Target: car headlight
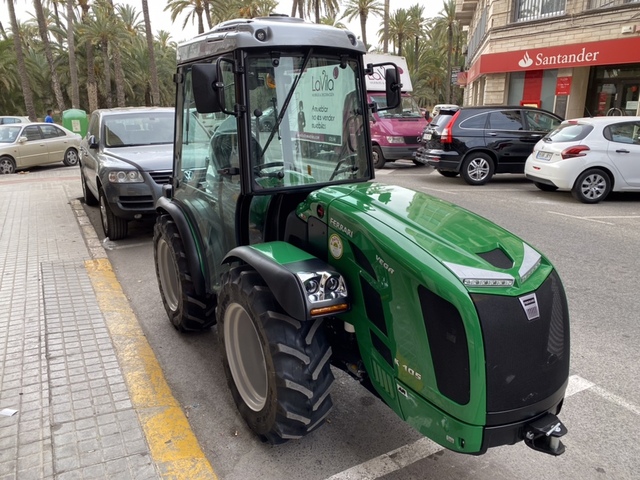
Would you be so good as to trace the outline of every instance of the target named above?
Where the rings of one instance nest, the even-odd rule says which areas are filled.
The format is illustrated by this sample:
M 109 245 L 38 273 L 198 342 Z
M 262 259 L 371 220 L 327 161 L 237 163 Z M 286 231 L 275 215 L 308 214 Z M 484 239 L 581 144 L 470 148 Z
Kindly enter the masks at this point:
M 403 144 L 405 143 L 404 138 L 405 137 L 397 136 L 387 136 L 386 138 L 388 143 L 393 144 Z
M 109 182 L 114 183 L 142 183 L 145 181 L 139 171 L 134 170 L 132 171 L 109 171 L 108 178 Z

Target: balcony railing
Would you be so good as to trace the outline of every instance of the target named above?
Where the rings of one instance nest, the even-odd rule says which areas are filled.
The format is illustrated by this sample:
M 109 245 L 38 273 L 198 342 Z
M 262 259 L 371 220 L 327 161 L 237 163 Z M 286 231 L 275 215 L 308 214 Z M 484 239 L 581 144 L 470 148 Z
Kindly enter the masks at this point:
M 565 13 L 566 0 L 515 0 L 516 9 L 515 10 L 515 21 L 518 22 L 527 21 L 552 17 L 562 15 Z

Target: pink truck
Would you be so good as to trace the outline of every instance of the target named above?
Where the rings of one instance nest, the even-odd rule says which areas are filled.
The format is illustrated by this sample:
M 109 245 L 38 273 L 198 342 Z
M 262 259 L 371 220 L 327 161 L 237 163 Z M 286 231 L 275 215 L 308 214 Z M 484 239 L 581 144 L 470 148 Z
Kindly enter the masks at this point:
M 375 64 L 387 62 L 391 62 L 396 64 L 401 74 L 400 78 L 402 85 L 402 102 L 396 109 L 374 112 L 371 116 L 371 133 L 373 149 L 374 168 L 382 168 L 386 162 L 391 162 L 401 159 L 413 160 L 414 155 L 418 148 L 422 132 L 428 122 L 414 98 L 410 94 L 413 89 L 405 57 L 383 54 L 366 54 L 365 59 L 365 64 Z M 369 103 L 374 102 L 381 108 L 386 106 L 385 87 L 385 67 L 376 67 L 372 75 L 366 75 L 366 84 Z M 421 163 L 413 161 L 417 166 Z

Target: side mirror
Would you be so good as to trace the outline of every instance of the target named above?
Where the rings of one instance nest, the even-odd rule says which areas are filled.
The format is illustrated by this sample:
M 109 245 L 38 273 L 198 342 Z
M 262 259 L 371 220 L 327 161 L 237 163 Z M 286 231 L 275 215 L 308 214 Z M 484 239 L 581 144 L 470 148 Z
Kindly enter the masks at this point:
M 89 149 L 97 149 L 99 145 L 98 146 L 98 141 L 94 135 L 90 135 L 88 139 L 88 145 Z
M 24 143 L 28 140 L 27 136 L 22 136 L 18 138 L 18 142 L 20 143 Z
M 386 95 L 387 109 L 393 109 L 399 106 L 401 101 L 401 90 L 402 84 L 398 83 L 399 76 L 397 66 L 393 65 L 393 68 L 387 68 L 385 71 L 385 83 Z
M 223 110 L 220 99 L 218 83 L 218 64 L 213 64 L 208 63 L 204 64 L 194 64 L 192 68 L 192 80 L 194 97 L 197 113 L 212 113 L 219 112 Z

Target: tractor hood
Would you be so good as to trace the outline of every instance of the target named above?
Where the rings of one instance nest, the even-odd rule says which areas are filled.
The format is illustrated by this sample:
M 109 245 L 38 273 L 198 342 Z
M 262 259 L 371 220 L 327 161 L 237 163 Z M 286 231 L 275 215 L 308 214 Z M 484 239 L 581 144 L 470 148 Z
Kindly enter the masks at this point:
M 549 274 L 551 267 L 546 259 L 521 239 L 493 223 L 469 211 L 450 203 L 423 193 L 395 186 L 374 183 L 333 187 L 324 190 L 335 197 L 330 206 L 329 226 L 354 235 L 364 223 L 379 234 L 382 230 L 388 238 L 386 243 L 395 244 L 404 251 L 395 253 L 413 258 L 419 263 L 421 255 L 428 255 L 452 272 L 469 289 L 491 287 L 521 287 L 542 264 L 546 266 L 541 272 L 538 284 Z M 340 219 L 340 211 L 359 217 L 354 225 Z M 526 288 L 535 288 L 534 282 Z

